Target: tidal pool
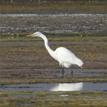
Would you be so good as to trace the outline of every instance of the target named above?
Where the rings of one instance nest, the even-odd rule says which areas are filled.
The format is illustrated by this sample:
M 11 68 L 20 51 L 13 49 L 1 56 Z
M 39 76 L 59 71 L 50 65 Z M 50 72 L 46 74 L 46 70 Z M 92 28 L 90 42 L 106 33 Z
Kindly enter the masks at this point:
M 86 91 L 84 90 L 89 91 L 107 91 L 107 82 L 94 82 L 96 83 L 90 82 L 80 82 L 76 83 L 41 83 L 25 84 L 10 84 L 0 85 L 0 90 L 11 90 L 26 91 Z

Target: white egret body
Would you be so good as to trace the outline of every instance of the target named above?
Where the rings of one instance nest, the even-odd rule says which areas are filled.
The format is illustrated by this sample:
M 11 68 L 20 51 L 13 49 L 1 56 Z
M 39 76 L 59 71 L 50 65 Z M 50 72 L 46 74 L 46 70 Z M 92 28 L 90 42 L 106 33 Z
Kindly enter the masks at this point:
M 53 58 L 57 61 L 58 61 L 60 66 L 67 68 L 68 68 L 72 65 L 79 65 L 77 66 L 82 67 L 83 63 L 83 61 L 76 56 L 75 55 L 75 54 L 71 52 L 71 51 L 64 47 L 58 47 L 56 50 L 52 50 L 49 46 L 48 44 L 48 40 L 45 35 L 40 32 L 36 32 L 31 35 L 29 36 L 36 37 L 41 37 L 44 41 L 45 46 L 47 50 L 51 56 Z

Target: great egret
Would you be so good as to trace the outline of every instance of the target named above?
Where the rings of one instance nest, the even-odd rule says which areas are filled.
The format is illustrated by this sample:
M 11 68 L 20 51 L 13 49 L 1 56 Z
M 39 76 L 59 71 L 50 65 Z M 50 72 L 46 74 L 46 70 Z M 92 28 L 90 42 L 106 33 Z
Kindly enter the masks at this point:
M 27 36 L 36 37 L 40 37 L 44 40 L 44 44 L 47 50 L 51 57 L 55 59 L 55 60 L 59 62 L 59 64 L 62 68 L 62 78 L 64 75 L 64 67 L 67 68 L 68 68 L 72 65 L 79 65 L 77 66 L 82 67 L 83 63 L 83 61 L 76 56 L 75 55 L 75 54 L 71 52 L 71 51 L 64 47 L 59 47 L 55 50 L 53 50 L 49 47 L 48 42 L 48 40 L 46 36 L 40 32 L 36 32 L 30 35 Z M 73 75 L 73 70 L 72 73 Z

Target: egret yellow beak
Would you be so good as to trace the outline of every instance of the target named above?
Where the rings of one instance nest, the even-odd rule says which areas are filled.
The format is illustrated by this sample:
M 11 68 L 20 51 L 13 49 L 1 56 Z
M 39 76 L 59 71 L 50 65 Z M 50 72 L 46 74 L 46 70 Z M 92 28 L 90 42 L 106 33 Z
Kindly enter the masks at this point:
M 30 34 L 28 35 L 26 36 L 28 37 L 34 37 L 34 34 Z

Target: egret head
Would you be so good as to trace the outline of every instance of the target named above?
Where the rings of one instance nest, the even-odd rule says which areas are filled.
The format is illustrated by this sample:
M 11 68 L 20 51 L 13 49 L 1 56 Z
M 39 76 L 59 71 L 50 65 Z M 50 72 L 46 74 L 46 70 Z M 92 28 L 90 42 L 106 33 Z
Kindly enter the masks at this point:
M 40 32 L 36 32 L 34 33 L 27 36 L 29 37 L 40 37 L 45 36 Z

